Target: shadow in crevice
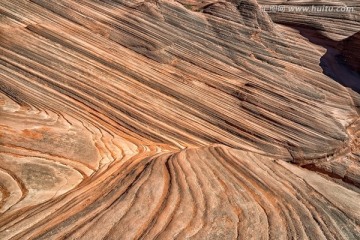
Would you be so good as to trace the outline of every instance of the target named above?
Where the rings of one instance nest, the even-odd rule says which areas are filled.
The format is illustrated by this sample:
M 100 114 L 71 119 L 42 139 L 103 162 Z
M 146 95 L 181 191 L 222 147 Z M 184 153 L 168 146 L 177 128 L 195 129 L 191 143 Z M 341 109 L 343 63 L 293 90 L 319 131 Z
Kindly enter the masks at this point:
M 307 38 L 310 42 L 323 47 L 327 50 L 325 54 L 321 57 L 320 62 L 320 66 L 323 70 L 323 73 L 344 86 L 351 89 L 356 92 L 360 93 L 360 46 L 360 31 L 352 36 L 341 41 L 336 41 L 329 38 L 321 34 L 318 29 L 300 26 L 290 26 L 293 28 L 298 30 L 301 35 Z

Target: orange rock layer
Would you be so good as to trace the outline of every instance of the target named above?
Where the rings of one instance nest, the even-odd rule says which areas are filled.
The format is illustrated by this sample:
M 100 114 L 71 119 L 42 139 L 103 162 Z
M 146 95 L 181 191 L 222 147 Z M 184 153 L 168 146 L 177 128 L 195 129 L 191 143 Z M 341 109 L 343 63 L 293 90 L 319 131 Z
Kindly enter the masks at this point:
M 358 57 L 352 49 L 359 49 L 358 33 L 360 26 L 357 1 L 343 1 L 336 3 L 354 7 L 356 11 L 345 15 L 330 15 L 325 13 L 312 18 L 309 14 L 267 13 L 261 7 L 277 4 L 300 5 L 299 1 L 183 1 L 161 0 L 156 1 L 34 0 L 1 0 L 0 5 L 0 239 L 324 239 L 360 239 L 360 146 L 359 94 L 335 81 L 340 76 L 349 77 L 351 84 L 359 80 Z M 346 25 L 343 31 L 332 31 Z M 335 54 L 341 61 L 333 61 Z M 320 4 L 314 0 L 307 4 Z

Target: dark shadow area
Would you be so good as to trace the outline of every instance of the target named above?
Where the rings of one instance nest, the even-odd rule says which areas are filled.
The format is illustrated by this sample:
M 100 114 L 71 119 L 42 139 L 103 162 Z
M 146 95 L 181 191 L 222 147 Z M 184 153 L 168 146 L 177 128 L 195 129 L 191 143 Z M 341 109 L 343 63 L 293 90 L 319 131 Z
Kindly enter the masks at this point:
M 336 41 L 329 38 L 321 34 L 318 29 L 300 26 L 299 25 L 293 26 L 293 25 L 289 27 L 291 27 L 298 30 L 301 35 L 307 38 L 310 42 L 323 47 L 327 50 L 325 54 L 321 57 L 320 61 L 320 65 L 323 70 L 323 73 L 344 86 L 350 88 L 355 92 L 360 93 L 360 32 L 357 33 L 341 41 Z

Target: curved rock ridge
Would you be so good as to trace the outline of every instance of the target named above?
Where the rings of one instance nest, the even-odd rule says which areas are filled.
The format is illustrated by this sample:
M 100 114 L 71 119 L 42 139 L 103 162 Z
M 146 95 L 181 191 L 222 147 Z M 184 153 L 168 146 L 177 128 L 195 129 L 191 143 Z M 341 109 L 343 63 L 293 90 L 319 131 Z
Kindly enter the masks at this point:
M 360 144 L 360 95 L 343 83 L 348 76 L 356 86 L 358 61 L 357 57 L 359 17 L 357 1 L 309 1 L 221 0 L 217 1 L 129 0 L 57 0 L 1 0 L 0 5 L 0 239 L 295 239 L 360 239 Z M 261 7 L 275 4 L 297 5 L 328 4 L 354 6 L 356 11 L 350 14 L 293 14 L 285 12 L 264 13 Z M 345 65 L 340 65 L 334 56 L 340 56 Z M 345 74 L 347 66 L 353 69 Z
M 222 146 L 207 147 L 186 149 L 176 153 L 161 154 L 156 157 L 146 158 L 133 165 L 111 166 L 105 174 L 112 170 L 112 177 L 94 176 L 88 184 L 78 186 L 75 191 L 66 194 L 59 200 L 39 205 L 36 211 L 25 212 L 27 218 L 15 218 L 3 227 L 10 231 L 4 236 L 16 238 L 30 238 L 45 239 L 54 238 L 85 239 L 140 239 L 171 239 L 176 238 L 211 239 L 260 238 L 283 239 L 324 238 L 343 237 L 347 239 L 355 239 L 360 237 L 359 225 L 360 209 L 358 205 L 359 194 L 349 190 L 323 178 L 314 173 L 281 161 L 275 161 L 268 157 L 248 152 L 236 150 Z M 85 200 L 83 204 L 79 204 L 80 198 Z M 25 227 L 20 232 L 19 226 Z M 27 225 L 30 220 L 33 226 Z

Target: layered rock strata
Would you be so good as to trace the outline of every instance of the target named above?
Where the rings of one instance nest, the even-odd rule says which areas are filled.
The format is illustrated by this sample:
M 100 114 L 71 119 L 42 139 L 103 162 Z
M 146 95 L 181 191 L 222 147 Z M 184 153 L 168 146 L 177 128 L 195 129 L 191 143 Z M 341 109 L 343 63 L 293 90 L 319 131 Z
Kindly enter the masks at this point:
M 351 77 L 357 78 L 357 56 L 350 46 L 357 46 L 359 21 L 357 11 L 348 15 L 318 15 L 312 18 L 309 14 L 269 13 L 262 11 L 262 7 L 275 4 L 286 4 L 281 1 L 137 1 L 1 0 L 0 6 L 0 239 L 204 239 L 360 239 L 360 191 L 359 116 L 360 96 L 355 89 L 347 88 L 324 72 L 322 61 L 330 48 L 346 60 L 346 65 L 331 65 L 331 70 L 352 68 Z M 336 2 L 359 9 L 357 1 Z M 313 21 L 323 27 L 314 29 Z M 285 3 L 297 5 L 299 0 Z

